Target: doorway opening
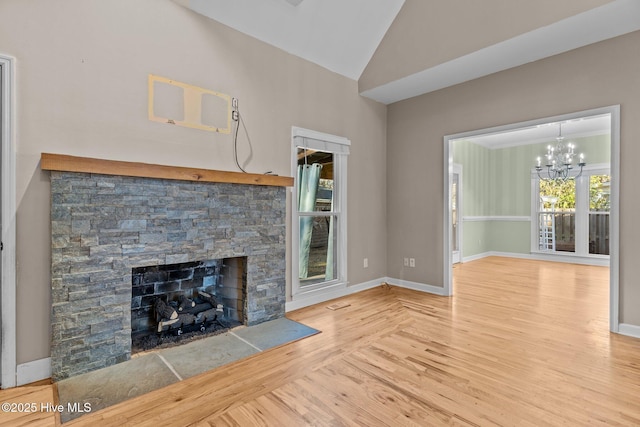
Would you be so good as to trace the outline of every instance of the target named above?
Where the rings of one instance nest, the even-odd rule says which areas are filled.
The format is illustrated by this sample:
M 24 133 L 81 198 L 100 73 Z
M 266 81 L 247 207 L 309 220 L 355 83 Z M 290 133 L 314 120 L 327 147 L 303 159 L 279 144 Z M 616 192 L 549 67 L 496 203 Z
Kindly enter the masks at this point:
M 587 135 L 589 131 L 583 124 L 598 122 L 590 118 L 603 118 L 609 131 L 609 146 L 606 154 L 610 167 L 610 180 L 608 184 L 608 260 L 603 260 L 610 266 L 609 281 L 609 327 L 612 332 L 618 332 L 619 324 L 619 258 L 618 254 L 619 236 L 619 186 L 620 107 L 616 105 L 584 111 L 451 135 L 444 137 L 444 200 L 448 201 L 444 207 L 444 261 L 443 270 L 445 295 L 453 295 L 453 244 L 454 230 L 453 225 L 454 207 L 452 203 L 454 175 L 454 162 L 460 162 L 460 152 L 469 141 L 492 140 L 496 143 L 518 145 L 514 140 L 519 138 L 521 146 L 529 146 L 529 152 L 535 152 L 534 143 L 553 140 L 543 133 L 554 129 L 550 124 L 572 122 Z M 492 173 L 503 168 L 511 168 L 518 171 L 520 180 L 529 182 L 530 190 L 513 193 L 506 190 L 516 186 L 516 180 L 498 180 L 500 189 L 491 188 L 491 184 L 477 179 L 469 169 L 465 169 L 467 182 L 480 182 L 486 187 L 478 189 L 486 193 L 474 195 L 479 206 L 466 205 L 465 210 L 456 212 L 459 221 L 473 226 L 466 230 L 461 246 L 465 256 L 462 261 L 474 259 L 471 255 L 476 254 L 477 258 L 494 254 L 496 244 L 502 244 L 505 252 L 519 253 L 518 257 L 533 259 L 549 259 L 534 249 L 539 242 L 533 242 L 532 237 L 538 230 L 538 222 L 530 212 L 536 202 L 531 194 L 535 193 L 531 177 L 535 171 L 535 157 L 525 151 L 516 152 L 510 151 L 507 158 L 490 161 Z M 503 215 L 499 208 L 501 204 L 516 204 L 520 198 L 526 208 L 521 212 Z M 528 234 L 525 243 L 510 239 L 497 243 L 496 231 L 503 234 L 514 235 L 521 233 Z M 476 145 L 466 152 L 470 159 L 478 159 L 483 155 L 472 151 L 483 151 Z M 577 258 L 557 256 L 556 261 L 576 262 Z M 498 165 L 500 160 L 508 160 L 507 165 Z M 464 188 L 468 195 L 472 189 Z

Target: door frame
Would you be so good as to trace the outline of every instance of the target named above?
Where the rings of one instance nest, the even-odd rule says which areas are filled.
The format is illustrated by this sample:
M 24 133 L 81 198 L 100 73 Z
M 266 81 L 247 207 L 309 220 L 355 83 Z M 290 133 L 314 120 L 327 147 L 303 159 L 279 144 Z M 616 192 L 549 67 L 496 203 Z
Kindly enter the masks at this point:
M 463 177 L 463 168 L 461 164 L 454 163 L 452 166 L 452 174 L 458 174 L 457 198 L 458 226 L 457 234 L 458 244 L 458 263 L 462 263 L 463 255 L 462 239 L 463 237 L 463 216 L 462 212 L 463 202 L 463 187 L 462 183 Z M 453 257 L 453 248 L 452 251 L 452 264 L 455 263 Z
M 0 101 L 0 169 L 0 212 L 3 249 L 0 253 L 1 274 L 0 279 L 0 325 L 2 332 L 0 339 L 0 386 L 4 389 L 16 386 L 17 358 L 16 335 L 16 178 L 15 168 L 16 158 L 15 152 L 16 138 L 15 106 L 16 102 L 15 78 L 16 59 L 10 56 L 0 54 L 1 79 L 0 83 L 2 87 Z
M 456 140 L 489 133 L 503 132 L 520 128 L 545 124 L 551 122 L 571 120 L 589 116 L 609 114 L 611 122 L 610 166 L 612 183 L 611 188 L 610 229 L 610 269 L 609 292 L 609 330 L 618 334 L 620 325 L 619 314 L 619 249 L 620 191 L 620 105 L 613 105 L 604 107 L 570 113 L 500 126 L 444 136 L 444 172 L 443 235 L 443 266 L 444 294 L 448 296 L 453 295 L 453 284 L 452 261 L 450 244 L 452 236 L 451 223 L 451 196 L 450 192 L 451 176 L 453 169 L 453 142 Z

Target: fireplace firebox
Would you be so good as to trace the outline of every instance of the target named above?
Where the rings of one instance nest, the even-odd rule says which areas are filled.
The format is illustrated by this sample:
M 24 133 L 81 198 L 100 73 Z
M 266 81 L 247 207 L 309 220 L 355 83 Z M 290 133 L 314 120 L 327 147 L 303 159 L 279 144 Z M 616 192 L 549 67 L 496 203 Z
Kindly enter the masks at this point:
M 246 324 L 246 289 L 245 256 L 183 263 L 132 268 L 131 334 L 132 338 L 132 354 L 162 346 L 172 346 L 181 341 L 175 337 L 201 337 L 222 332 L 239 325 Z

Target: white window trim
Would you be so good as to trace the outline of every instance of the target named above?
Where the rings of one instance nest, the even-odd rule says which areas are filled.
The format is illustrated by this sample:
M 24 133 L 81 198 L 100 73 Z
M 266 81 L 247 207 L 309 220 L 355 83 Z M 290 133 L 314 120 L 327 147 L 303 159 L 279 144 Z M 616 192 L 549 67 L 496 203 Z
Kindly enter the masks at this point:
M 587 178 L 592 175 L 611 175 L 611 166 L 607 163 L 589 164 L 583 168 L 583 173 L 578 179 L 576 183 L 576 195 L 575 252 L 553 251 L 543 251 L 538 248 L 538 228 L 539 182 L 539 178 L 535 169 L 531 168 L 531 253 L 541 255 L 552 257 L 566 257 L 581 258 L 586 260 L 593 259 L 601 259 L 605 260 L 610 259 L 610 255 L 592 254 L 588 253 L 588 246 L 584 240 L 587 239 L 589 223 L 589 201 L 587 196 L 585 199 L 583 191 L 579 191 L 579 186 L 588 185 Z M 572 178 L 578 175 L 579 171 L 575 170 L 571 173 Z M 578 211 L 582 211 L 583 215 L 578 214 Z
M 292 300 L 308 298 L 313 294 L 318 294 L 346 287 L 348 283 L 347 277 L 347 159 L 349 152 L 350 140 L 346 138 L 302 128 L 292 126 L 292 176 L 296 177 L 294 186 L 292 190 L 291 206 L 292 210 L 292 261 L 291 266 L 292 278 Z M 300 287 L 298 258 L 299 254 L 299 215 L 297 208 L 298 183 L 297 178 L 297 148 L 305 147 L 334 153 L 334 169 L 337 178 L 334 183 L 337 196 L 334 200 L 334 211 L 338 212 L 336 248 L 337 276 L 335 280 Z M 331 214 L 316 211 L 313 216 L 322 216 Z

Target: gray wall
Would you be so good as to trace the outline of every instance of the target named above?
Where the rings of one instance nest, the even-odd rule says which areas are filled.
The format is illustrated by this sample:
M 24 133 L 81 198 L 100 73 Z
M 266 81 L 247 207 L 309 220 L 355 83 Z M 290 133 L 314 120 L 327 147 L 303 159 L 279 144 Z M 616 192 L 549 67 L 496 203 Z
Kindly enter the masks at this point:
M 388 169 L 388 275 L 437 286 L 443 286 L 443 170 L 444 136 L 502 125 L 617 104 L 621 105 L 620 297 L 620 321 L 640 326 L 640 289 L 638 285 L 637 246 L 640 239 L 640 227 L 635 226 L 640 197 L 640 186 L 634 185 L 638 178 L 638 171 L 633 162 L 640 157 L 640 146 L 637 141 L 640 130 L 640 92 L 640 31 L 626 35 L 435 92 L 390 105 L 388 109 L 387 165 Z M 416 268 L 405 269 L 402 262 L 403 255 L 416 257 Z
M 18 364 L 50 356 L 50 205 L 49 173 L 40 171 L 39 160 L 41 152 L 234 171 L 232 136 L 148 121 L 147 114 L 147 75 L 154 74 L 237 97 L 251 140 L 251 153 L 245 136 L 240 132 L 239 159 L 252 158 L 245 166 L 251 172 L 260 173 L 271 170 L 280 175 L 291 176 L 291 126 L 298 126 L 349 138 L 352 142 L 349 169 L 348 271 L 350 283 L 356 284 L 386 276 L 386 106 L 359 97 L 356 82 L 288 54 L 185 9 L 170 0 L 3 0 L 0 4 L 0 52 L 17 58 L 17 348 Z M 363 269 L 363 257 L 369 258 L 369 269 Z

